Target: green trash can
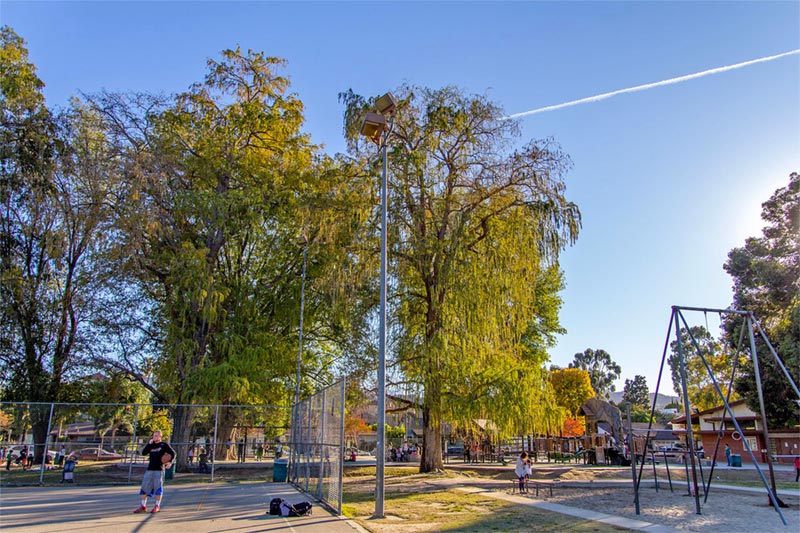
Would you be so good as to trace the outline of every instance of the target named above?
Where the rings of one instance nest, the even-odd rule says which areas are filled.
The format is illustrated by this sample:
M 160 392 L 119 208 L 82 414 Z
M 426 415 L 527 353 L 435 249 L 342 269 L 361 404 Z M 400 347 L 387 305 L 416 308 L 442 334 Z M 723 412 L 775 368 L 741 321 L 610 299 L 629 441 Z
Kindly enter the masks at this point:
M 273 464 L 273 482 L 286 482 L 288 475 L 288 459 L 276 459 Z
M 740 467 L 742 466 L 741 455 L 739 454 L 732 454 L 731 457 L 731 466 L 734 467 Z
M 165 469 L 165 480 L 169 480 L 174 478 L 175 471 L 176 467 L 176 463 L 172 462 L 169 467 Z

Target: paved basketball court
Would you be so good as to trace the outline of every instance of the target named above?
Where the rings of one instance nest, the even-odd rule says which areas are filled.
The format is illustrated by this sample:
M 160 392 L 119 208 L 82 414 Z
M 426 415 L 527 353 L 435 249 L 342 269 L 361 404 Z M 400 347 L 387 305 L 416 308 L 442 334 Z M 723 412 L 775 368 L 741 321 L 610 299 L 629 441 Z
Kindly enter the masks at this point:
M 278 531 L 304 533 L 318 532 L 351 533 L 357 530 L 351 523 L 334 515 L 286 483 L 198 483 L 167 486 L 160 514 L 132 514 L 139 503 L 138 486 L 90 486 L 26 487 L 0 489 L 0 526 L 3 530 L 23 533 L 76 532 L 167 532 L 171 533 L 250 532 Z M 275 497 L 281 497 L 292 503 L 311 500 L 314 505 L 312 517 L 278 517 L 267 515 L 270 500 Z

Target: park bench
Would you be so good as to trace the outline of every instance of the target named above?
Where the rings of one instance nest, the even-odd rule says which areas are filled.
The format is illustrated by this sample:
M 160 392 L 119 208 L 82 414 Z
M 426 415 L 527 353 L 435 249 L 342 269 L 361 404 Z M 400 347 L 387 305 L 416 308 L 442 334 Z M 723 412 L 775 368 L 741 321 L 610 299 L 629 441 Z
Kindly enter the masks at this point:
M 531 486 L 533 488 L 535 496 L 539 497 L 539 489 L 548 490 L 551 497 L 553 496 L 553 487 L 561 482 L 557 480 L 540 480 L 526 479 L 524 484 L 526 492 L 530 493 Z M 516 477 L 511 480 L 513 484 L 511 493 L 514 494 L 518 492 L 518 480 Z

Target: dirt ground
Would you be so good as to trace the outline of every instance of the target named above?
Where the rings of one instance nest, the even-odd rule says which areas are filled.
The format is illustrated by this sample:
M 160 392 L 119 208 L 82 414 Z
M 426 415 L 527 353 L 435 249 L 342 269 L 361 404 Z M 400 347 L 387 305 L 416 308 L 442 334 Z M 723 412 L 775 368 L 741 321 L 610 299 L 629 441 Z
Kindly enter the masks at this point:
M 722 532 L 745 531 L 749 532 L 766 531 L 774 532 L 784 529 L 779 515 L 768 504 L 768 497 L 764 494 L 753 494 L 719 490 L 710 492 L 708 500 L 704 505 L 702 493 L 700 498 L 701 514 L 696 513 L 695 498 L 687 494 L 686 485 L 674 486 L 674 492 L 663 486 L 658 493 L 652 486 L 640 488 L 640 514 L 636 516 L 632 488 L 619 486 L 609 487 L 558 487 L 552 496 L 543 497 L 546 501 L 655 523 L 686 531 L 715 531 Z M 788 523 L 787 531 L 800 531 L 800 503 L 797 498 L 781 497 L 790 507 L 782 510 Z

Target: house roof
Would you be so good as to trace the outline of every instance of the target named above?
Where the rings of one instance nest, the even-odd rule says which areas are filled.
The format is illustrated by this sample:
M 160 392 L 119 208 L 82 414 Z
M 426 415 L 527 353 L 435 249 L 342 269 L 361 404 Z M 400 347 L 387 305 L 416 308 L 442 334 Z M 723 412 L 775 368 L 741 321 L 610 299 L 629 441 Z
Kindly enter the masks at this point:
M 720 405 L 701 411 L 692 413 L 692 421 L 700 420 L 699 419 L 700 416 L 713 413 L 717 411 L 724 411 L 725 409 L 724 405 Z M 673 419 L 671 423 L 685 423 L 685 413 Z M 732 407 L 737 406 L 745 404 L 746 400 L 742 399 L 728 403 Z M 741 417 L 737 417 L 737 421 L 738 419 Z
M 474 419 L 475 424 L 479 426 L 483 430 L 491 431 L 495 431 L 499 428 L 490 420 L 486 419 Z

